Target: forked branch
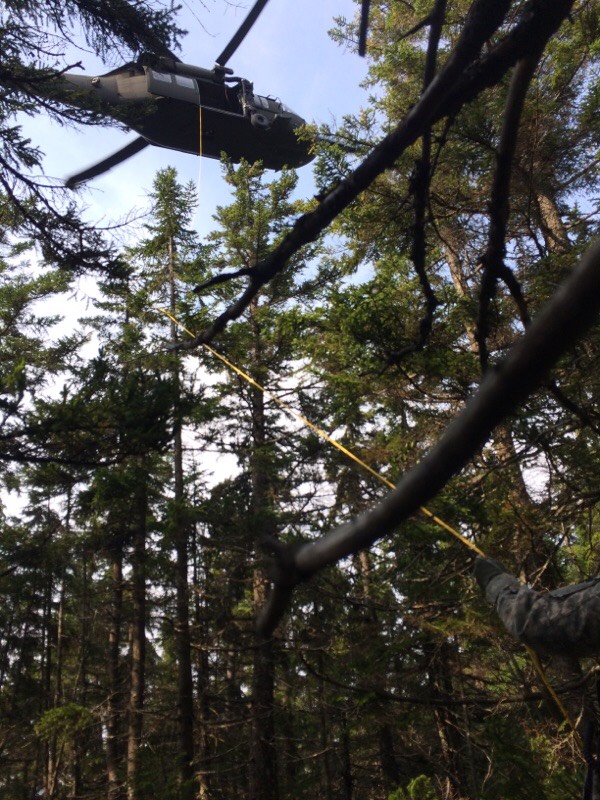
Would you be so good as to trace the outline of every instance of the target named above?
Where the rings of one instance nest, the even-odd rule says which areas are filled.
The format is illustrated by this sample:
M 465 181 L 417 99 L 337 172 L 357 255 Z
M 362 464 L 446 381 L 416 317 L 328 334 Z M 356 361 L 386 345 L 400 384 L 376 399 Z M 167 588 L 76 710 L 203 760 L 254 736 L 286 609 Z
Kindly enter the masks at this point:
M 280 544 L 273 552 L 276 565 L 272 594 L 257 623 L 262 634 L 272 632 L 285 612 L 294 586 L 324 568 L 372 544 L 390 533 L 402 522 L 428 503 L 452 477 L 458 474 L 487 441 L 496 426 L 518 407 L 543 380 L 549 370 L 569 347 L 592 325 L 600 311 L 600 243 L 596 243 L 585 255 L 578 266 L 533 321 L 523 336 L 497 368 L 489 370 L 479 389 L 431 450 L 378 505 L 313 542 L 288 547 Z
M 480 55 L 483 47 L 499 29 L 511 4 L 506 0 L 491 3 L 487 0 L 475 0 L 456 46 L 443 67 L 415 105 L 397 127 L 380 142 L 354 171 L 327 193 L 315 210 L 301 216 L 281 243 L 262 261 L 253 268 L 247 288 L 213 323 L 203 334 L 182 345 L 182 349 L 193 349 L 212 340 L 233 320 L 241 316 L 264 285 L 282 271 L 291 257 L 303 246 L 316 240 L 339 214 L 345 209 L 387 169 L 437 121 L 454 114 L 488 87 L 495 85 L 514 64 L 534 51 L 541 49 L 568 16 L 574 0 L 530 0 L 517 23 L 501 40 L 484 55 Z

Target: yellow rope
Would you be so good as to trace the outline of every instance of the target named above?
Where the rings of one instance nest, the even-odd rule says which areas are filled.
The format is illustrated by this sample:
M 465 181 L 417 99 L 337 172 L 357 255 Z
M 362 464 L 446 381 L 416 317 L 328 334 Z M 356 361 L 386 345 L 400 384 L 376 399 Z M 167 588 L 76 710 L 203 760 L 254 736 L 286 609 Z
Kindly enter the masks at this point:
M 203 134 L 203 124 L 201 100 L 201 96 L 199 95 L 199 152 L 198 177 L 197 182 L 196 214 L 198 214 L 200 203 L 200 196 L 202 172 L 203 146 L 202 138 Z
M 529 655 L 535 670 L 547 691 L 560 712 L 572 730 L 579 747 L 583 750 L 583 741 L 577 729 L 576 723 L 572 718 L 546 677 L 545 671 L 535 650 L 534 650 L 525 643 L 524 646 Z
M 214 356 L 249 383 L 258 389 L 271 399 L 289 414 L 311 429 L 318 435 L 383 483 L 390 489 L 396 489 L 394 484 L 362 460 L 338 441 L 297 412 L 290 406 L 278 398 L 257 382 L 253 378 L 208 345 L 202 345 Z M 479 555 L 485 557 L 480 548 L 434 514 L 425 507 L 420 507 L 420 511 L 430 519 L 457 538 L 464 544 Z M 164 309 L 154 308 L 164 314 L 192 338 L 195 338 L 194 334 L 183 326 L 180 322 Z
M 396 489 L 394 484 L 359 458 L 335 439 L 297 412 L 290 406 L 270 392 L 242 370 L 207 344 L 203 344 L 204 348 L 247 382 L 258 389 L 271 399 L 289 414 L 311 429 L 319 436 L 343 453 L 391 489 Z M 546 677 L 544 669 L 536 652 L 524 643 L 524 646 L 530 657 L 535 670 L 547 691 L 573 732 L 581 748 L 583 743 L 575 723 Z M 483 551 L 473 543 L 422 505 L 419 510 L 437 524 L 479 555 L 485 558 Z M 196 338 L 194 334 L 186 328 L 177 319 L 164 309 L 153 308 L 166 316 L 192 338 Z

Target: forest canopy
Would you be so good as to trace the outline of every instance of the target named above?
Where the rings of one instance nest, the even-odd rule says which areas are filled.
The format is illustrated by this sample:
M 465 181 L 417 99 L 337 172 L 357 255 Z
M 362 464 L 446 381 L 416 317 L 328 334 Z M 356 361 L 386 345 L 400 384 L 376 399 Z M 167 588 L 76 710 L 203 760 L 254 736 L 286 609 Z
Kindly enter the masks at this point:
M 366 30 L 368 100 L 360 113 L 305 129 L 315 151 L 313 197 L 300 197 L 296 171 L 267 172 L 260 163 L 221 161 L 230 200 L 216 208 L 211 233 L 201 237 L 194 226 L 196 190 L 167 165 L 154 178 L 143 223 L 118 240 L 86 220 L 80 197 L 40 175 L 43 145 L 23 133 L 22 119 L 47 114 L 62 124 L 111 125 L 102 106 L 84 109 L 65 104 L 55 82 L 82 45 L 111 66 L 136 59 L 142 52 L 175 58 L 184 31 L 174 4 L 120 1 L 14 2 L 0 8 L 0 476 L 0 795 L 12 798 L 139 800 L 353 800 L 512 800 L 599 797 L 597 666 L 595 658 L 540 657 L 507 634 L 471 578 L 475 553 L 489 555 L 533 589 L 547 591 L 598 576 L 600 386 L 598 196 L 600 7 L 592 0 L 357 2 L 355 18 L 332 20 L 331 36 L 352 58 Z M 67 329 L 62 318 L 80 280 L 93 280 L 92 302 Z

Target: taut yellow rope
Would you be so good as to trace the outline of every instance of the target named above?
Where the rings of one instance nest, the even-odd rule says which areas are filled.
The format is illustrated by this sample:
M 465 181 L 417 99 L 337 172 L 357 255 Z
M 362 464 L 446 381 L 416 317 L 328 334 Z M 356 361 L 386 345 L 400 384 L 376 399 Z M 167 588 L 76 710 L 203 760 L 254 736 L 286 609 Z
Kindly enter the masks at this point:
M 257 382 L 253 378 L 207 344 L 203 344 L 204 348 L 247 382 L 261 391 L 289 414 L 311 429 L 320 437 L 332 445 L 391 489 L 396 489 L 394 484 L 363 461 L 331 436 L 304 417 Z M 575 723 L 548 680 L 537 653 L 528 646 L 524 645 L 531 659 L 534 669 L 557 707 L 572 730 L 580 748 L 583 744 Z M 419 510 L 438 525 L 458 539 L 470 549 L 485 558 L 483 551 L 459 532 L 439 518 L 425 507 L 421 506 Z M 186 328 L 172 315 L 164 309 L 154 308 L 166 316 L 192 338 L 196 338 L 194 334 Z

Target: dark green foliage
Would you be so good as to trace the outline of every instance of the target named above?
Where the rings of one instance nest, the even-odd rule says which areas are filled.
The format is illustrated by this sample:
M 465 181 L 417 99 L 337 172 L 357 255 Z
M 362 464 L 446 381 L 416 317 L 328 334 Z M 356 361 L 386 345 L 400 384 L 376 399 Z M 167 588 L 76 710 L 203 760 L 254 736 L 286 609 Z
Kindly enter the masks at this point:
M 173 8 L 165 8 L 162 4 L 132 3 L 125 0 L 75 0 L 65 3 L 14 0 L 3 4 L 0 14 L 0 85 L 2 92 L 2 105 L 0 111 L 0 192 L 3 209 L 0 215 L 10 214 L 23 235 L 34 237 L 38 241 L 46 259 L 74 272 L 112 267 L 115 253 L 100 230 L 95 230 L 80 219 L 78 209 L 65 194 L 66 190 L 38 177 L 42 167 L 42 144 L 24 136 L 20 123 L 24 115 L 33 118 L 43 113 L 59 124 L 108 124 L 103 108 L 75 108 L 65 105 L 61 87 L 56 78 L 80 59 L 75 42 L 83 33 L 88 47 L 107 63 L 130 58 L 144 50 L 167 55 L 181 32 L 176 23 Z
M 271 179 L 259 165 L 223 166 L 233 199 L 217 209 L 214 232 L 201 243 L 191 228 L 194 187 L 181 185 L 173 168 L 159 172 L 150 195 L 151 210 L 143 239 L 111 262 L 100 286 L 94 317 L 82 323 L 98 344 L 91 354 L 81 350 L 82 337 L 52 338 L 53 319 L 38 302 L 64 296 L 66 271 L 26 266 L 27 245 L 10 246 L 24 219 L 53 233 L 44 245 L 49 260 L 78 269 L 95 251 L 77 255 L 70 239 L 75 231 L 38 199 L 7 197 L 2 209 L 3 255 L 0 265 L 0 450 L 9 502 L 21 491 L 21 505 L 0 515 L 0 795 L 116 800 L 238 800 L 380 800 L 562 800 L 580 795 L 583 767 L 574 737 L 548 698 L 526 653 L 505 634 L 471 579 L 472 554 L 426 515 L 410 519 L 369 551 L 356 553 L 296 589 L 288 614 L 270 641 L 255 635 L 255 616 L 265 601 L 274 543 L 307 541 L 363 513 L 388 491 L 384 483 L 283 412 L 279 404 L 202 348 L 190 353 L 172 348 L 189 337 L 159 306 L 196 334 L 230 302 L 307 205 L 295 200 L 296 175 L 288 169 Z M 495 279 L 494 291 L 482 302 L 490 223 L 490 198 L 510 75 L 430 133 L 430 153 L 418 141 L 335 222 L 333 238 L 300 251 L 222 334 L 214 346 L 251 377 L 394 483 L 421 459 L 479 384 L 482 364 L 496 364 L 568 273 L 596 230 L 598 14 L 592 3 L 582 2 L 549 45 L 527 95 L 513 169 L 504 261 L 515 281 Z M 578 581 L 598 572 L 599 340 L 594 330 L 442 493 L 430 509 L 538 589 Z M 34 113 L 33 99 L 56 64 L 22 57 L 44 27 L 43 45 L 58 44 L 78 20 L 98 53 L 172 47 L 173 19 L 160 5 L 110 3 L 10 4 L 13 15 L 3 31 L 7 112 Z M 327 135 L 318 166 L 320 189 L 349 174 L 352 164 L 416 102 L 422 89 L 431 3 L 395 4 L 372 1 L 371 6 L 372 108 Z M 7 117 L 2 154 L 10 168 L 35 167 L 39 156 Z M 551 661 L 547 675 L 577 718 L 579 700 L 570 689 L 589 680 Z M 442 65 L 461 31 L 468 3 L 449 4 L 437 61 Z M 354 26 L 340 23 L 338 38 L 351 40 Z M 61 112 L 46 83 L 45 103 Z

